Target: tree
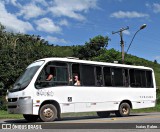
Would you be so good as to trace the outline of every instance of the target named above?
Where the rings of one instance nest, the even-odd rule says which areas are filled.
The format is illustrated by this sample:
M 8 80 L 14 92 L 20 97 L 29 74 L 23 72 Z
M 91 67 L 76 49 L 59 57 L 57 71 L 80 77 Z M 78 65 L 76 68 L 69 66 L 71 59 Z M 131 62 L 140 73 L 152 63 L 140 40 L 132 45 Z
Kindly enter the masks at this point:
M 102 53 L 98 56 L 93 57 L 92 60 L 97 61 L 108 62 L 112 62 L 113 64 L 114 61 L 118 61 L 118 63 L 121 63 L 121 53 L 112 48 L 113 49 L 107 50 L 102 51 L 104 52 L 100 52 Z
M 157 60 L 154 60 L 154 64 L 157 64 Z
M 105 37 L 100 35 L 97 36 L 89 40 L 89 42 L 86 42 L 85 45 L 81 46 L 79 45 L 74 47 L 76 48 L 72 49 L 74 50 L 73 53 L 74 56 L 79 58 L 82 59 L 91 59 L 93 57 L 97 56 L 101 54 L 101 50 L 106 49 L 107 45 L 108 47 L 108 41 L 110 40 L 106 35 Z
M 18 33 L 18 34 L 5 31 L 5 27 L 0 24 L 0 90 L 5 91 L 13 86 L 13 84 L 16 80 L 22 73 L 29 64 L 38 59 L 49 57 L 55 57 L 62 56 L 60 57 L 68 56 L 72 56 L 72 48 L 68 46 L 64 47 L 60 46 L 49 45 L 48 42 L 41 38 L 40 36 L 32 35 Z

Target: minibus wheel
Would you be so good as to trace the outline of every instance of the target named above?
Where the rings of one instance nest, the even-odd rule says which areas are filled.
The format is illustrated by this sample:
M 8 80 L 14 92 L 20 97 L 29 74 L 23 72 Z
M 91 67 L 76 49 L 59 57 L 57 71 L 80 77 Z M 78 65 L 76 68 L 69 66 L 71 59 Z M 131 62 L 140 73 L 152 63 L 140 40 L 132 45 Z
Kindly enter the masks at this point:
M 23 114 L 23 117 L 29 122 L 34 122 L 38 120 L 39 116 L 37 115 L 33 115 Z
M 127 103 L 121 103 L 119 107 L 119 110 L 117 111 L 115 111 L 116 116 L 120 117 L 124 117 L 129 116 L 130 112 L 130 105 Z
M 109 117 L 110 113 L 109 111 L 101 111 L 96 113 L 98 114 L 97 115 L 101 118 L 105 118 Z
M 47 104 L 43 105 L 40 109 L 39 115 L 41 120 L 45 122 L 49 122 L 54 121 L 57 117 L 57 110 L 55 106 L 51 104 Z

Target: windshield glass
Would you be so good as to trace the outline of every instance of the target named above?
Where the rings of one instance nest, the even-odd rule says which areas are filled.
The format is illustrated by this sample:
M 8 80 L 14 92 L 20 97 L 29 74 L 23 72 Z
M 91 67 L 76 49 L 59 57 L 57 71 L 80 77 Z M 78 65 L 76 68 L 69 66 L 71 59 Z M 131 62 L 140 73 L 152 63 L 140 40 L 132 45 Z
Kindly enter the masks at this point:
M 44 62 L 45 61 L 37 61 L 39 62 L 35 62 L 29 65 L 25 71 L 17 80 L 13 86 L 13 89 L 10 90 L 11 92 L 16 91 L 22 90 L 26 88 L 29 84 L 32 79 L 37 71 Z

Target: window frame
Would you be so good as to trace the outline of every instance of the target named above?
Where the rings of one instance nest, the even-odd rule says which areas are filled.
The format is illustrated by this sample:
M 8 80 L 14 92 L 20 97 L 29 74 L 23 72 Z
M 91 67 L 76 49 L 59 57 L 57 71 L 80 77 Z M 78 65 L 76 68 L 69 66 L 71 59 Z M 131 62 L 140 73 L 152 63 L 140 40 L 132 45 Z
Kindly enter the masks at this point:
M 154 88 L 153 83 L 153 77 L 152 70 L 150 70 L 146 69 L 148 70 L 135 68 L 130 68 L 129 71 L 129 79 L 130 77 L 130 70 L 134 70 L 134 80 L 136 84 L 136 76 L 135 72 L 138 71 L 140 72 L 140 76 L 141 84 L 140 86 L 131 86 L 131 81 L 130 84 L 131 89 L 132 88 Z M 147 82 L 148 82 L 147 79 L 147 74 L 146 76 L 147 72 L 150 72 L 151 78 L 151 83 L 149 87 L 148 87 Z M 142 77 L 142 75 L 143 77 L 142 72 L 145 72 L 145 86 L 143 86 L 143 81 Z
M 124 87 L 124 75 L 123 75 L 123 68 L 122 67 L 113 67 L 111 68 L 111 72 L 114 72 L 114 75 L 111 75 L 112 78 L 112 85 L 113 87 Z M 116 80 L 115 80 L 115 69 L 121 70 L 121 76 L 122 76 L 122 80 L 121 80 L 122 86 L 118 85 L 115 84 Z M 112 73 L 111 74 L 112 74 Z
M 80 65 L 80 70 L 81 82 L 81 86 L 95 87 L 97 87 L 96 84 L 96 79 L 95 66 L 97 65 L 87 64 L 83 63 L 79 63 Z M 84 80 L 82 71 L 83 67 L 84 66 L 88 66 L 93 67 L 94 81 L 94 85 L 85 85 L 83 80 Z
M 69 62 L 62 61 L 52 60 L 54 61 L 50 61 L 45 64 L 38 75 L 34 84 L 35 88 L 37 89 L 41 89 L 51 87 L 64 86 L 68 86 L 69 84 Z M 68 79 L 66 80 L 68 81 L 56 81 L 50 80 L 52 81 L 45 81 L 47 80 L 43 81 L 40 82 L 47 83 L 48 83 L 48 86 L 41 87 L 37 87 L 36 83 L 37 83 L 39 77 L 42 73 L 47 67 L 56 67 L 54 68 L 59 67 L 63 67 L 67 69 L 66 71 Z M 56 65 L 51 64 L 53 65 L 49 65 L 49 63 L 57 63 L 55 62 L 62 63 L 66 64 L 66 66 L 58 66 L 55 64 Z M 67 85 L 61 85 L 49 86 L 49 83 L 63 83 Z

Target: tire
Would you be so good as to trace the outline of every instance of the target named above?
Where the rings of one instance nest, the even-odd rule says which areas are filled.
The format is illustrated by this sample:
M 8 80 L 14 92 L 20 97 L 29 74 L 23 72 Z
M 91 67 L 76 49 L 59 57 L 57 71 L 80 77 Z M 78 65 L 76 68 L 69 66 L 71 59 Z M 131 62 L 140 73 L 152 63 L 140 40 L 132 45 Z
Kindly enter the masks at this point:
M 119 110 L 115 112 L 116 116 L 119 117 L 125 117 L 129 116 L 130 112 L 130 105 L 127 103 L 121 103 L 119 107 Z
M 101 112 L 97 112 L 97 115 L 101 118 L 106 118 L 110 116 L 110 112 L 108 111 L 99 111 Z
M 23 116 L 25 119 L 26 120 L 29 122 L 36 122 L 38 120 L 39 116 L 37 115 L 33 115 L 23 114 Z
M 57 117 L 57 110 L 55 106 L 51 104 L 47 104 L 43 105 L 40 109 L 39 115 L 41 120 L 45 122 L 49 122 L 54 121 Z

